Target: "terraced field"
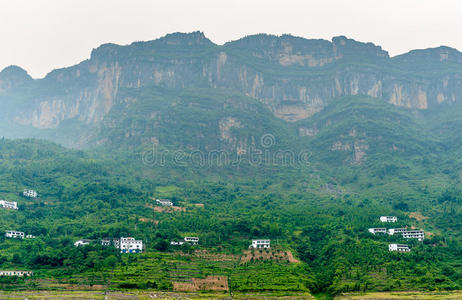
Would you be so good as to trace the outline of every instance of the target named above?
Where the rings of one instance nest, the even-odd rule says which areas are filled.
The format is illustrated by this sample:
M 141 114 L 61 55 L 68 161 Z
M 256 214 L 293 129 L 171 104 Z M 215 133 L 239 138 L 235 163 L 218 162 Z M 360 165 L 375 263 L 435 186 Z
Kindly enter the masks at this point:
M 147 253 L 136 257 L 136 260 L 114 270 L 113 275 L 109 280 L 111 289 L 138 288 L 147 288 L 165 290 L 185 290 L 188 285 L 204 286 L 206 290 L 229 290 L 233 292 L 276 291 L 307 292 L 311 277 L 302 264 L 280 261 L 266 260 L 242 263 L 239 256 L 223 254 L 213 254 L 205 252 L 196 252 L 191 254 L 179 253 Z

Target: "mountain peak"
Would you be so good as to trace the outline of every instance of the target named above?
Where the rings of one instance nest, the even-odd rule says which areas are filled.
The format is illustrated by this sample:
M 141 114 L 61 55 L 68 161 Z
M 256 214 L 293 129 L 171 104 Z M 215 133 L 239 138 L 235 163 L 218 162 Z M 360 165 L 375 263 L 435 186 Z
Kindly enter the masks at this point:
M 387 51 L 383 50 L 381 46 L 378 46 L 372 43 L 365 43 L 357 41 L 353 39 L 348 38 L 344 36 L 337 36 L 332 38 L 332 43 L 336 49 L 337 53 L 344 55 L 342 56 L 354 57 L 362 57 L 363 59 L 367 57 L 372 58 L 376 57 L 389 58 L 389 55 Z
M 27 82 L 28 81 L 32 80 L 32 77 L 22 68 L 18 66 L 12 65 L 3 69 L 0 73 L 0 91 L 2 91 L 10 89 L 14 87 L 19 86 Z
M 462 53 L 457 50 L 457 49 L 446 46 L 439 46 L 439 47 L 423 49 L 413 50 L 407 53 L 394 57 L 394 61 L 398 61 L 401 63 L 405 62 L 408 63 L 437 62 L 450 61 L 448 62 L 462 63 Z
M 203 32 L 197 31 L 196 31 L 189 33 L 185 33 L 179 32 L 168 34 L 163 37 L 162 37 L 158 40 L 167 44 L 174 45 L 195 45 L 193 44 L 202 45 L 212 45 L 214 44 L 211 40 L 207 38 Z
M 214 46 L 215 44 L 205 36 L 203 32 L 197 31 L 189 33 L 182 33 L 180 32 L 168 34 L 158 39 L 147 41 L 142 41 L 134 42 L 129 45 L 120 45 L 112 43 L 104 44 L 93 50 L 91 54 L 91 58 L 103 58 L 114 57 L 120 55 L 136 55 L 136 51 L 144 52 L 144 54 L 148 53 L 154 49 L 157 51 L 163 51 L 170 52 L 172 48 L 185 47 L 189 47 L 189 51 L 192 51 L 194 47 L 199 48 Z

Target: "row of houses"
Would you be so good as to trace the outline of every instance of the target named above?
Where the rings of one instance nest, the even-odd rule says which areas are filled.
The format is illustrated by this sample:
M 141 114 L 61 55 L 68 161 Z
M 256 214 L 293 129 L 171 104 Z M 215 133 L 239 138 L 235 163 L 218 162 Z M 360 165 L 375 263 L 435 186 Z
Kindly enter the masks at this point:
M 144 251 L 144 245 L 142 240 L 137 240 L 131 237 L 122 237 L 120 238 L 103 238 L 100 242 L 102 246 L 112 246 L 120 250 L 121 253 L 140 253 Z M 95 241 L 87 239 L 83 239 L 75 242 L 74 245 L 76 247 L 88 245 Z
M 5 209 L 9 209 L 18 210 L 18 207 L 17 202 L 13 202 L 4 200 L 0 200 L 0 207 Z
M 416 239 L 419 241 L 423 241 L 425 237 L 425 232 L 422 230 L 409 230 L 406 228 L 389 228 L 391 229 L 383 228 L 369 228 L 368 231 L 374 235 L 379 234 L 387 234 L 392 236 L 396 234 L 401 235 L 405 239 Z M 388 244 L 388 248 L 390 252 L 410 252 L 411 250 L 408 245 L 404 244 Z M 395 216 L 382 216 L 378 219 L 383 223 L 394 223 L 398 221 L 398 218 Z
M 8 230 L 10 231 L 6 231 L 5 236 L 5 237 L 9 238 L 22 239 L 26 238 L 27 239 L 31 239 L 36 237 L 32 235 L 31 234 L 27 235 L 23 232 L 17 231 Z
M 28 271 L 12 270 L 0 270 L 0 276 L 15 276 L 19 277 L 30 276 L 34 275 L 32 271 Z
M 199 238 L 197 237 L 184 237 L 184 239 L 179 241 L 171 241 L 169 245 L 178 246 L 186 244 L 193 245 L 198 245 L 199 241 Z
M 408 239 L 416 239 L 420 241 L 423 241 L 425 237 L 425 234 L 423 230 L 408 230 L 405 228 L 393 228 L 389 229 L 383 228 L 369 228 L 368 231 L 373 234 L 386 234 L 390 235 L 401 234 L 403 238 Z
M 410 252 L 411 250 L 408 245 L 404 244 L 389 244 L 389 251 L 394 252 L 392 251 L 401 252 Z

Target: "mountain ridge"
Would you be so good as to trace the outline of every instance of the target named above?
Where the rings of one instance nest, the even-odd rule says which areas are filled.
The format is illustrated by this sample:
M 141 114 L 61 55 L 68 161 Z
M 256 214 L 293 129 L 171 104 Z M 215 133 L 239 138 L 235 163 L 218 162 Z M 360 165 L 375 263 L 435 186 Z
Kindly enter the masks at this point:
M 265 34 L 253 35 L 217 46 L 200 32 L 189 33 L 174 33 L 153 41 L 135 42 L 129 45 L 104 44 L 93 50 L 89 59 L 71 67 L 54 70 L 42 79 L 32 80 L 24 77 L 19 85 L 9 85 L 0 90 L 0 100 L 7 108 L 3 114 L 23 137 L 36 137 L 30 132 L 53 132 L 65 138 L 60 132 L 65 124 L 76 124 L 77 128 L 88 127 L 92 135 L 115 107 L 138 101 L 119 93 L 125 89 L 141 89 L 154 86 L 178 93 L 185 89 L 197 88 L 230 90 L 260 102 L 270 110 L 275 117 L 291 122 L 307 119 L 318 113 L 338 99 L 350 96 L 367 95 L 395 105 L 413 110 L 433 110 L 461 101 L 462 88 L 462 54 L 455 49 L 444 47 L 412 51 L 403 55 L 391 57 L 382 48 L 371 43 L 361 43 L 343 36 L 335 37 L 331 41 L 316 39 L 306 39 L 289 35 L 276 36 Z M 83 132 L 77 140 L 88 140 L 88 132 Z M 11 129 L 6 127 L 0 134 L 9 136 Z M 80 141 L 73 146 L 85 146 Z M 7 74 L 0 78 L 8 78 Z

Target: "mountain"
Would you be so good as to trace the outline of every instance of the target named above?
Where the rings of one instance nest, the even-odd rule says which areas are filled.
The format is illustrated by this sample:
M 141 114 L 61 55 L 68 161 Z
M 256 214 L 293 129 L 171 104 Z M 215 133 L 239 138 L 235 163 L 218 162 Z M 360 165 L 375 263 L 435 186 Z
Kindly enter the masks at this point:
M 337 36 L 331 41 L 306 39 L 290 36 L 255 35 L 217 46 L 200 32 L 171 34 L 157 40 L 126 45 L 105 44 L 93 50 L 89 59 L 71 67 L 52 71 L 43 79 L 34 80 L 20 67 L 9 67 L 0 73 L 0 134 L 11 139 L 0 139 L 0 198 L 18 202 L 19 210 L 0 209 L 0 230 L 19 230 L 35 235 L 37 239 L 13 240 L 0 236 L 0 265 L 2 269 L 34 270 L 36 277 L 24 279 L 0 278 L 0 289 L 37 289 L 76 288 L 176 290 L 187 282 L 215 282 L 232 293 L 274 292 L 278 295 L 320 293 L 321 298 L 352 291 L 455 290 L 462 289 L 461 257 L 462 195 L 461 124 L 461 52 L 447 47 L 414 51 L 394 58 L 378 46 Z M 99 245 L 101 238 L 125 236 L 142 239 L 146 246 L 145 254 L 123 255 L 114 248 Z M 373 227 L 424 229 L 425 241 L 407 240 L 398 235 L 372 235 L 367 229 Z M 272 250 L 248 251 L 250 239 L 271 239 Z M 169 243 L 189 236 L 199 236 L 200 245 L 179 247 Z M 412 253 L 389 253 L 388 243 L 408 243 Z M 382 215 L 398 216 L 398 223 L 380 223 L 378 217 Z M 25 187 L 38 190 L 37 200 L 22 196 Z M 74 247 L 73 243 L 81 238 L 95 241 L 86 247 Z M 171 199 L 173 208 L 157 206 L 155 199 Z
M 290 122 L 309 119 L 339 99 L 350 96 L 367 95 L 395 105 L 418 111 L 432 111 L 449 107 L 460 102 L 462 53 L 447 47 L 414 51 L 392 58 L 378 46 L 368 43 L 361 43 L 342 36 L 334 38 L 330 41 L 305 39 L 288 35 L 276 36 L 263 34 L 246 37 L 220 46 L 213 43 L 198 31 L 189 34 L 177 33 L 149 42 L 138 42 L 125 46 L 105 44 L 92 51 L 90 59 L 71 67 L 52 71 L 43 79 L 33 80 L 23 71 L 16 67 L 9 67 L 2 72 L 0 78 L 0 101 L 11 109 L 3 113 L 12 125 L 2 128 L 0 134 L 7 136 L 44 137 L 75 147 L 86 147 L 102 143 L 109 138 L 101 132 L 107 132 L 107 123 L 114 127 L 118 120 L 111 119 L 115 112 L 140 106 L 138 95 L 149 98 L 149 91 L 161 90 L 177 99 L 192 89 L 214 90 L 223 95 L 227 93 L 258 102 L 275 117 Z M 151 105 L 152 115 L 160 116 L 154 101 Z M 218 130 L 220 121 L 215 119 L 213 126 Z M 174 120 L 176 116 L 169 115 L 170 120 Z M 166 98 L 164 102 L 175 101 Z M 212 144 L 218 142 L 216 136 Z M 78 133 L 69 135 L 69 131 Z
M 23 86 L 28 83 L 32 82 L 32 79 L 25 70 L 17 66 L 9 66 L 0 72 L 0 91 L 4 91 Z

